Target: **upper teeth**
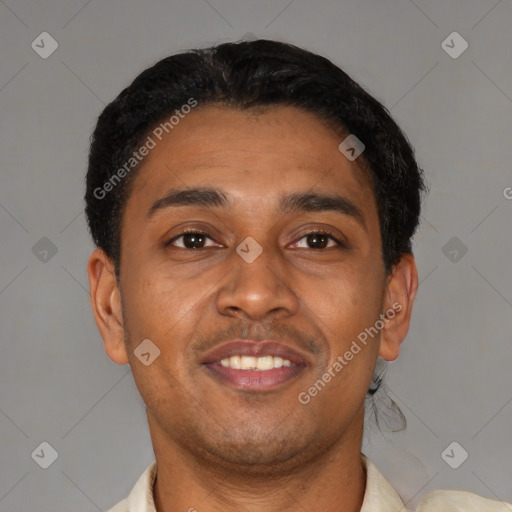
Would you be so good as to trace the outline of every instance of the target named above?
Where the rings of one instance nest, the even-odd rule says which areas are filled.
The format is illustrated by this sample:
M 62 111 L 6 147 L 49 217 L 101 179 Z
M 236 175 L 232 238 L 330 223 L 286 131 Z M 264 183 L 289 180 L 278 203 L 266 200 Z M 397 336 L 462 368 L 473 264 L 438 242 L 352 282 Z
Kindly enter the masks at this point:
M 275 368 L 279 368 L 283 366 L 290 366 L 293 364 L 289 360 L 276 356 L 265 356 L 259 357 L 234 355 L 229 358 L 221 359 L 220 364 L 225 367 L 229 367 L 233 369 L 250 370 L 269 370 Z

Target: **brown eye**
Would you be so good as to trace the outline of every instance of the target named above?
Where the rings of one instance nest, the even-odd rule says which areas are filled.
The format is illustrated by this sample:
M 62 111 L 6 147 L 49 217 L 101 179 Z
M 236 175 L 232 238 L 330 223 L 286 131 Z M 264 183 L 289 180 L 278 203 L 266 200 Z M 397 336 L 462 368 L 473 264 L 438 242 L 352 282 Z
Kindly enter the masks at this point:
M 305 240 L 307 245 L 306 247 L 302 246 L 301 248 L 299 245 L 300 241 L 294 244 L 300 248 L 313 249 L 313 250 L 324 249 L 332 247 L 344 247 L 344 244 L 342 243 L 336 238 L 329 233 L 319 232 L 312 232 L 304 235 L 300 240 Z M 329 246 L 330 241 L 335 243 Z
M 307 237 L 307 243 L 313 248 L 317 249 L 321 249 L 326 248 L 329 242 L 329 238 L 327 235 L 318 233 L 313 233 L 315 234 L 309 234 Z
M 185 232 L 180 234 L 168 241 L 165 245 L 168 246 L 172 245 L 172 246 L 184 249 L 204 249 L 205 245 L 207 239 L 213 240 L 207 234 L 202 232 L 196 231 L 191 231 L 189 232 Z M 180 244 L 176 244 L 175 242 L 181 239 L 183 239 Z

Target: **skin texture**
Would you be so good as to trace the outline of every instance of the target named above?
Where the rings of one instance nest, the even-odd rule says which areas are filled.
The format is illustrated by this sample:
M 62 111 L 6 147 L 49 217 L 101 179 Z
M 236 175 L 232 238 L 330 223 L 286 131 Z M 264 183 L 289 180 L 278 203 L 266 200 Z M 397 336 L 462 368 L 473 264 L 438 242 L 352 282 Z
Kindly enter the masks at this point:
M 215 105 L 194 109 L 149 153 L 134 181 L 122 222 L 120 282 L 116 282 L 113 265 L 101 249 L 93 251 L 88 266 L 93 310 L 108 356 L 118 364 L 129 364 L 146 407 L 149 427 L 158 467 L 154 499 L 158 512 L 247 510 L 258 512 L 298 510 L 355 512 L 361 508 L 365 487 L 365 473 L 360 460 L 365 398 L 378 356 L 394 361 L 408 330 L 418 279 L 413 255 L 405 254 L 390 276 L 385 275 L 376 202 L 365 170 L 337 150 L 344 137 L 311 114 L 291 107 L 240 111 Z M 302 352 L 311 364 L 294 379 L 268 392 L 239 390 L 214 378 L 201 363 L 204 353 L 226 341 L 242 337 L 277 340 Z M 292 192 L 338 193 L 352 202 L 363 212 L 364 225 L 352 216 L 333 211 L 278 213 L 279 197 Z M 352 341 L 397 302 L 402 308 L 306 406 L 297 401 L 299 393 L 306 391 L 350 348 Z M 162 208 L 148 219 L 148 210 L 172 188 L 217 187 L 231 198 L 231 208 L 184 206 Z M 185 226 L 208 232 L 202 250 L 186 248 L 184 237 L 165 247 L 165 243 L 181 234 Z M 159 347 L 161 354 L 149 367 L 142 364 L 133 351 L 146 338 Z M 235 249 L 249 235 L 264 249 L 256 260 L 248 264 Z M 329 238 L 320 249 L 310 244 L 307 234 L 325 228 L 347 245 L 342 248 Z

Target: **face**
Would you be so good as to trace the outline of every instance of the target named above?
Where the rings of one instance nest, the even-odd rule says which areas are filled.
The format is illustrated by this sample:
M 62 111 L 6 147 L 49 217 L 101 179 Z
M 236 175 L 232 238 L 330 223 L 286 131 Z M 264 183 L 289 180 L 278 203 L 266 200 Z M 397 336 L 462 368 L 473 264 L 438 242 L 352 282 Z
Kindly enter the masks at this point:
M 368 177 L 357 161 L 350 162 L 337 148 L 344 137 L 310 114 L 288 106 L 247 112 L 218 107 L 197 107 L 149 152 L 134 180 L 123 217 L 119 289 L 115 284 L 111 263 L 97 250 L 88 263 L 96 317 L 109 357 L 121 364 L 129 362 L 138 388 L 145 403 L 154 446 L 174 446 L 217 464 L 249 465 L 253 468 L 299 465 L 349 438 L 356 439 L 362 429 L 364 399 L 371 381 L 377 356 L 394 359 L 407 329 L 410 310 L 406 301 L 414 298 L 414 260 L 405 258 L 410 273 L 384 274 L 377 207 Z M 355 352 L 353 342 L 397 301 L 403 310 Z M 150 340 L 150 364 L 144 365 L 135 353 L 143 340 Z M 153 361 L 155 347 L 161 352 Z

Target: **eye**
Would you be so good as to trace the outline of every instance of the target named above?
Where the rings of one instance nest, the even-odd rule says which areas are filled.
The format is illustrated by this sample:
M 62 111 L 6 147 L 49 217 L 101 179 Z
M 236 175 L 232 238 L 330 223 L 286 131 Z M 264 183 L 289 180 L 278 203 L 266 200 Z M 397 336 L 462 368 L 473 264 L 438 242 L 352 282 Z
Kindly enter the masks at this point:
M 309 244 L 313 247 L 298 247 L 301 248 L 311 249 L 313 250 L 324 249 L 333 247 L 333 245 L 329 246 L 329 242 L 334 242 L 334 247 L 338 246 L 343 248 L 347 246 L 329 232 L 323 231 L 314 231 L 304 234 L 299 241 L 294 244 L 296 247 L 300 242 L 301 239 L 306 241 L 306 244 Z
M 166 247 L 171 245 L 183 249 L 202 249 L 205 247 L 205 243 L 207 239 L 214 241 L 206 232 L 202 232 L 197 230 L 186 231 L 174 237 L 165 244 Z M 177 241 L 181 239 L 183 239 L 181 244 L 175 244 L 176 240 Z
M 219 246 L 208 233 L 197 230 L 185 231 L 174 237 L 164 244 L 166 247 L 171 246 L 183 249 L 199 250 L 208 247 Z M 293 244 L 295 247 L 313 250 L 325 249 L 335 247 L 345 248 L 347 246 L 331 233 L 326 231 L 317 230 L 304 234 L 299 240 Z M 207 239 L 215 243 L 212 245 L 206 245 Z M 303 239 L 308 246 L 299 246 Z

